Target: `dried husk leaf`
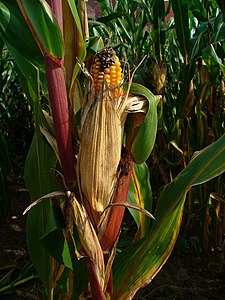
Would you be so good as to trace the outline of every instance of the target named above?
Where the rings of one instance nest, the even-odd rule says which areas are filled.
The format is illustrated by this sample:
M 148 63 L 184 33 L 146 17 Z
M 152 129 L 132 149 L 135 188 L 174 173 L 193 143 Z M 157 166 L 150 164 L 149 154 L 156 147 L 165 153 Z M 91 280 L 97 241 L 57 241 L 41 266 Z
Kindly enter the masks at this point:
M 97 277 L 102 288 L 103 291 L 104 285 L 105 267 L 103 253 L 96 233 L 87 213 L 87 212 L 83 205 L 78 202 L 73 193 L 67 191 L 67 194 L 73 210 L 73 215 L 80 241 L 83 248 L 89 258 L 94 264 Z
M 167 74 L 167 66 L 164 64 L 153 63 L 152 65 L 153 75 L 154 84 L 156 89 L 156 93 L 157 95 L 161 95 L 163 93 L 163 89 L 164 87 Z
M 114 247 L 111 252 L 112 253 L 109 253 L 105 254 L 105 261 L 107 261 L 106 266 L 105 277 L 105 281 L 104 292 L 106 291 L 108 282 L 109 282 L 110 274 L 111 276 L 113 262 L 116 255 L 116 247 Z
M 193 108 L 195 99 L 194 90 L 194 83 L 192 79 L 189 86 L 188 94 L 185 100 L 185 102 L 183 110 L 183 117 L 185 118 L 190 115 L 191 111 Z
M 79 159 L 79 173 L 81 190 L 89 204 L 92 216 L 96 225 L 98 224 L 101 214 L 105 208 L 111 201 L 116 186 L 117 178 L 117 172 L 120 160 L 122 144 L 122 135 L 123 129 L 116 107 L 116 101 L 113 94 L 104 83 L 101 90 L 95 98 L 90 103 L 91 103 L 84 113 L 85 119 L 81 131 L 81 137 Z

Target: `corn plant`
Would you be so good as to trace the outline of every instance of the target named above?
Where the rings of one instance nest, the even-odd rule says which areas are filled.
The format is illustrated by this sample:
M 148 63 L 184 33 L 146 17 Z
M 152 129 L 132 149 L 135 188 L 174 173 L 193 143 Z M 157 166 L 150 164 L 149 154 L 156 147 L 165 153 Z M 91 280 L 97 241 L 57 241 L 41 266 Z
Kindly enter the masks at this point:
M 33 104 L 34 114 L 35 132 L 25 164 L 25 181 L 31 197 L 32 204 L 28 207 L 27 226 L 27 239 L 30 256 L 44 286 L 49 299 L 132 299 L 138 289 L 149 283 L 159 271 L 168 258 L 175 244 L 181 223 L 186 193 L 192 186 L 201 184 L 221 174 L 225 169 L 225 135 L 208 147 L 195 155 L 179 175 L 159 192 L 153 221 L 151 221 L 151 189 L 146 161 L 154 147 L 157 128 L 157 107 L 160 97 L 154 95 L 145 87 L 137 83 L 133 83 L 133 74 L 128 82 L 123 82 L 122 65 L 114 50 L 108 47 L 102 47 L 99 37 L 87 39 L 88 35 L 85 7 L 85 1 L 78 1 L 78 8 L 74 0 L 62 1 L 41 1 L 17 0 L 17 2 L 0 1 L 0 28 L 1 36 L 19 68 L 24 91 Z M 137 226 L 137 231 L 130 246 L 120 248 L 118 244 L 125 208 L 130 210 Z

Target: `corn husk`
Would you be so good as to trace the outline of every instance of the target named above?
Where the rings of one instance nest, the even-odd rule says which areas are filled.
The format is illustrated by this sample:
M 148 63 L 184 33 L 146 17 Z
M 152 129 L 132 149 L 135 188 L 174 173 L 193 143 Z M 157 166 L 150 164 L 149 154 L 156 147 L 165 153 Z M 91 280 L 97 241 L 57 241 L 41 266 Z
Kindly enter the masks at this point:
M 79 159 L 79 172 L 81 189 L 86 201 L 88 201 L 88 205 L 95 223 L 98 224 L 101 214 L 106 206 L 109 204 L 114 192 L 117 180 L 117 172 L 121 154 L 122 140 L 122 132 L 123 130 L 120 119 L 117 112 L 115 99 L 113 93 L 103 84 L 101 90 L 96 97 L 92 99 L 91 104 L 84 113 L 85 119 L 81 131 L 81 137 Z
M 97 227 L 102 213 L 107 206 L 111 203 L 115 192 L 118 179 L 118 167 L 120 163 L 124 125 L 126 118 L 128 112 L 144 112 L 145 108 L 145 100 L 134 97 L 129 97 L 125 94 L 120 95 L 117 99 L 114 95 L 114 89 L 109 87 L 104 80 L 101 88 L 97 96 L 89 96 L 82 112 L 81 125 L 81 129 L 80 150 L 78 158 L 78 174 L 81 192 L 83 196 L 83 201 L 87 209 L 91 216 L 92 220 Z

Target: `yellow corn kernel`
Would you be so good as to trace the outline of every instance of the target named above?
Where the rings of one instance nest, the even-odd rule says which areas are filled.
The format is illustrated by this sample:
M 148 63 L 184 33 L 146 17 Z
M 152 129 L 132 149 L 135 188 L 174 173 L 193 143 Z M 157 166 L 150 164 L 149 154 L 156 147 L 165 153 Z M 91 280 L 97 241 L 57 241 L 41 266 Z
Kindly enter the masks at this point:
M 121 64 L 118 58 L 117 59 L 115 63 L 116 66 L 119 67 L 121 66 Z M 122 70 L 122 69 L 121 68 L 121 70 Z
M 110 68 L 105 68 L 104 71 L 105 74 L 109 74 L 110 72 Z
M 110 78 L 110 74 L 106 73 L 104 76 L 105 79 L 108 85 L 110 85 L 110 81 L 111 83 Z
M 122 71 L 121 64 L 113 49 L 107 47 L 97 53 L 94 59 L 92 66 L 91 72 L 93 77 L 94 83 L 94 91 L 95 95 L 97 94 L 103 82 L 103 80 L 105 80 L 108 86 L 111 87 L 115 87 L 114 92 L 115 97 L 117 97 L 122 93 L 122 89 L 118 87 L 121 84 L 122 80 Z
M 117 66 L 113 65 L 109 67 L 110 71 L 110 73 L 116 72 L 116 67 Z

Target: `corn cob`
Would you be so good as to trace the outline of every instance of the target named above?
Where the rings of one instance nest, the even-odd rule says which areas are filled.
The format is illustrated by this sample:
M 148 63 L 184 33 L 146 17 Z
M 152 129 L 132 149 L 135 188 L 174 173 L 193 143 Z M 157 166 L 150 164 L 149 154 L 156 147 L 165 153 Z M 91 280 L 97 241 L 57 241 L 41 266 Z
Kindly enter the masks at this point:
M 111 48 L 107 47 L 97 53 L 94 59 L 91 72 L 93 77 L 94 83 L 94 93 L 96 96 L 101 86 L 103 83 L 104 78 L 108 86 L 109 87 L 115 87 L 114 92 L 115 97 L 117 98 L 122 92 L 122 90 L 119 86 L 121 85 L 122 79 L 122 71 L 121 64 L 118 57 L 116 55 L 115 51 Z

